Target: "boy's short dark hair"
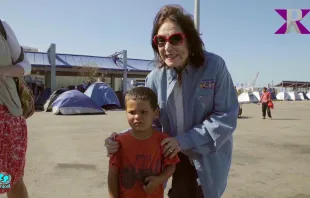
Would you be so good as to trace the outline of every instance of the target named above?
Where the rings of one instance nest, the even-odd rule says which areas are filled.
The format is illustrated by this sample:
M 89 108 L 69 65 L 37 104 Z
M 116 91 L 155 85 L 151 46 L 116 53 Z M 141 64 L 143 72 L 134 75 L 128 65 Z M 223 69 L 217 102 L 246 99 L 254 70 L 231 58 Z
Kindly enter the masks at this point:
M 134 100 L 140 100 L 149 101 L 152 109 L 155 110 L 158 108 L 158 101 L 157 96 L 153 90 L 147 87 L 136 87 L 127 92 L 126 97 L 125 95 L 125 100 L 126 102 L 131 99 Z

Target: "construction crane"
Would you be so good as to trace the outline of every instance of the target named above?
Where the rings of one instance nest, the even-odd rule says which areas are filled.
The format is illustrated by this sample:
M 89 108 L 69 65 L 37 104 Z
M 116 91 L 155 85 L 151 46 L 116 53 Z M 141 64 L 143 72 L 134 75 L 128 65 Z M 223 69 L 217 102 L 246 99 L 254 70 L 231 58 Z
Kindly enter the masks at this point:
M 258 78 L 259 74 L 259 72 L 258 72 L 255 77 L 251 84 L 249 85 L 251 86 L 249 86 L 252 91 L 254 90 L 254 87 Z

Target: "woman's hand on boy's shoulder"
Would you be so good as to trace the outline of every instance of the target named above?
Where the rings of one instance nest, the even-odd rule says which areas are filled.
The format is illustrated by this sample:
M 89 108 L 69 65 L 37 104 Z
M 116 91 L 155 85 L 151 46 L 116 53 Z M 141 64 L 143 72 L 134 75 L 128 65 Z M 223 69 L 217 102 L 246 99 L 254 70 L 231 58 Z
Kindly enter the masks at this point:
M 171 159 L 177 155 L 180 150 L 181 150 L 180 145 L 177 139 L 173 137 L 169 137 L 164 139 L 163 139 L 161 143 L 162 148 L 163 146 L 163 151 L 164 157 L 169 157 Z

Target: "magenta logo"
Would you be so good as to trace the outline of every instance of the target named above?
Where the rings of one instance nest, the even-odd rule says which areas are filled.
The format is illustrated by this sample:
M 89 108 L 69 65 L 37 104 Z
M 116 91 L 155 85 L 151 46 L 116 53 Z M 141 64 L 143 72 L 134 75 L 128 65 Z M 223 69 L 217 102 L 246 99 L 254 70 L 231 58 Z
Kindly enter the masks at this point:
M 274 33 L 277 34 L 286 34 L 291 32 L 291 29 L 294 29 L 296 33 L 301 34 L 310 34 L 310 31 L 300 22 L 310 11 L 310 9 L 275 9 L 275 10 L 286 22 Z

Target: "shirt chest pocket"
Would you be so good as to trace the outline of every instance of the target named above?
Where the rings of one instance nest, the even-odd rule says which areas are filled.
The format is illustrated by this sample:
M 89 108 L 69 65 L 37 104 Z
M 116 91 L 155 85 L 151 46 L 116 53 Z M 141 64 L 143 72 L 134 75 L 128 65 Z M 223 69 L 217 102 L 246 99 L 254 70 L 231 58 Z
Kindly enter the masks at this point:
M 214 89 L 198 89 L 195 94 L 196 102 L 198 103 L 197 105 L 201 106 L 205 109 L 211 107 L 212 110 L 213 106 L 214 92 Z

